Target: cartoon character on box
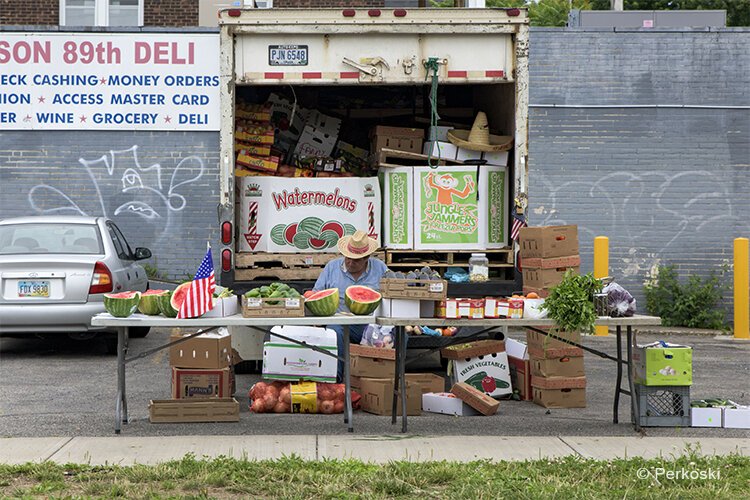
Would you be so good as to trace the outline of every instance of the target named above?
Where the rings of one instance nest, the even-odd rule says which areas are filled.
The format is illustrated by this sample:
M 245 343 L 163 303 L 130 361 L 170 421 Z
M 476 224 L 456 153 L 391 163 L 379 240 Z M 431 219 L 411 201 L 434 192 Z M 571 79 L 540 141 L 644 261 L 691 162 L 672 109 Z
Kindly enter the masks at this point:
M 454 205 L 453 197 L 455 196 L 461 199 L 465 199 L 474 191 L 475 183 L 470 175 L 464 175 L 465 185 L 462 191 L 457 189 L 459 182 L 453 175 L 449 174 L 440 175 L 436 177 L 434 173 L 430 172 L 427 177 L 426 181 L 425 192 L 429 196 L 434 188 L 438 191 L 437 198 L 437 202 L 442 205 Z

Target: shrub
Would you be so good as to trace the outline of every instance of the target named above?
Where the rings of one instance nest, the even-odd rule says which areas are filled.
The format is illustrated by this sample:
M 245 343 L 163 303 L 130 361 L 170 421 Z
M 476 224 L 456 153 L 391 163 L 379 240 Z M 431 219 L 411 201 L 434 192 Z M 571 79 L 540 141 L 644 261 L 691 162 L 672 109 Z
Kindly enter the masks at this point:
M 650 314 L 661 317 L 664 326 L 678 326 L 694 328 L 727 329 L 724 310 L 719 307 L 727 286 L 722 284 L 716 274 L 712 272 L 709 278 L 703 280 L 700 276 L 690 275 L 685 283 L 681 281 L 673 265 L 659 267 L 657 276 L 651 281 L 644 284 L 644 288 L 646 299 L 646 307 Z

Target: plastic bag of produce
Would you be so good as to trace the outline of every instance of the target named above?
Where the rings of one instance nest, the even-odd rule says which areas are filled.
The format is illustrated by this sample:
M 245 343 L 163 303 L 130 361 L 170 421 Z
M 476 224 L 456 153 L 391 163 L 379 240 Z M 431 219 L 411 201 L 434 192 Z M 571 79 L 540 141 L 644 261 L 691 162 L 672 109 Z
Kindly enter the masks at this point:
M 602 292 L 607 294 L 608 307 L 610 312 L 610 316 L 615 317 L 629 317 L 634 315 L 636 311 L 636 300 L 630 293 L 617 283 L 611 282 L 603 288 Z
M 365 329 L 360 344 L 362 345 L 380 348 L 394 348 L 394 336 L 393 332 L 394 328 L 393 326 L 383 326 L 375 324 L 370 324 Z
M 321 413 L 326 414 L 343 413 L 345 402 L 345 385 L 311 382 L 304 382 L 294 383 L 275 381 L 270 383 L 261 381 L 253 385 L 249 392 L 250 411 L 254 413 Z M 360 395 L 352 390 L 352 402 L 354 408 L 358 407 Z

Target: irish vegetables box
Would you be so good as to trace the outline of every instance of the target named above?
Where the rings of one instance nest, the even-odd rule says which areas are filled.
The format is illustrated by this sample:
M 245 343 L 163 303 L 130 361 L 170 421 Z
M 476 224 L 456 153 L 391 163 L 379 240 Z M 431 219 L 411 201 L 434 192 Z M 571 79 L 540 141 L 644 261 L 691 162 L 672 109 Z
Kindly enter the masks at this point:
M 378 178 L 289 178 L 267 177 L 242 177 L 237 179 L 240 208 L 238 252 L 267 252 L 286 253 L 309 252 L 337 252 L 337 243 L 340 237 L 353 234 L 357 230 L 364 230 L 372 238 L 380 243 L 381 222 L 381 194 Z
M 445 166 L 434 169 L 427 167 L 402 167 L 381 169 L 380 175 L 384 196 L 384 247 L 398 249 L 473 249 L 506 247 L 508 240 L 508 182 L 506 167 L 484 165 L 480 167 L 470 166 Z

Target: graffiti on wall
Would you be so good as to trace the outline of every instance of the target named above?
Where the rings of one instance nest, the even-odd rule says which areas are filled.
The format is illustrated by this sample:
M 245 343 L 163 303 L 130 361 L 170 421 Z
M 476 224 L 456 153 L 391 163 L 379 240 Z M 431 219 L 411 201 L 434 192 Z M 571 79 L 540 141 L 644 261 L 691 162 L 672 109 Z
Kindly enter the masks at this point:
M 173 168 L 164 168 L 159 162 L 143 166 L 138 157 L 138 146 L 134 145 L 126 150 L 112 150 L 96 159 L 78 158 L 79 166 L 68 170 L 65 174 L 79 180 L 80 184 L 68 182 L 61 183 L 65 188 L 53 186 L 49 181 L 32 187 L 28 194 L 28 203 L 37 214 L 102 216 L 110 218 L 139 235 L 139 239 L 154 243 L 179 231 L 182 224 L 181 212 L 187 207 L 187 188 L 201 179 L 205 169 L 203 160 L 195 155 L 180 159 Z
M 575 180 L 561 183 L 539 170 L 534 172 L 535 198 L 545 201 L 531 208 L 535 225 L 579 224 L 579 240 L 592 242 L 595 236 L 610 236 L 610 245 L 626 249 L 627 256 L 613 265 L 613 272 L 618 276 L 631 279 L 650 276 L 659 265 L 667 264 L 668 256 L 678 254 L 687 255 L 692 251 L 700 251 L 708 245 L 717 245 L 723 239 L 730 246 L 734 227 L 745 233 L 750 232 L 750 223 L 733 204 L 732 183 L 716 172 L 698 170 L 675 173 L 657 172 L 642 174 L 627 172 L 612 173 L 594 181 Z

